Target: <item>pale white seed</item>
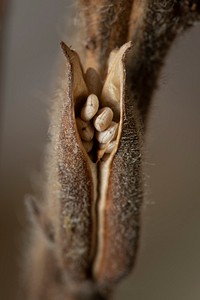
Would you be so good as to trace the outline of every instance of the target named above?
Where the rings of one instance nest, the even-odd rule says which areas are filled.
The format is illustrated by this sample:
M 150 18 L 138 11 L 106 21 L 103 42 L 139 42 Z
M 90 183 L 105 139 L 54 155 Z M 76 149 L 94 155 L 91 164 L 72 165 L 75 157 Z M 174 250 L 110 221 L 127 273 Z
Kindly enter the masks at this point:
M 110 141 L 112 142 L 108 143 L 108 146 L 106 148 L 105 153 L 111 153 L 115 147 L 116 145 L 116 140 L 113 140 L 115 141 Z
M 100 109 L 95 117 L 94 121 L 94 125 L 97 131 L 103 131 L 107 129 L 111 124 L 113 117 L 113 112 L 110 107 L 105 107 L 101 109 Z
M 91 141 L 93 139 L 94 133 L 94 129 L 89 122 L 86 122 L 79 118 L 76 118 L 76 122 L 78 131 L 80 136 L 82 140 L 87 141 Z
M 93 141 L 88 141 L 90 142 L 84 141 L 82 141 L 84 147 L 87 153 L 91 151 L 93 147 Z
M 96 70 L 92 68 L 88 68 L 85 75 L 85 79 L 89 92 L 94 94 L 98 96 L 100 96 L 102 88 L 102 82 L 100 77 Z
M 117 133 L 118 125 L 118 123 L 114 122 L 112 122 L 110 127 L 104 131 L 103 132 L 99 132 L 97 131 L 95 135 L 98 142 L 101 143 L 107 143 L 113 140 L 115 137 Z
M 99 101 L 96 95 L 94 94 L 90 94 L 87 99 L 86 102 L 81 111 L 81 116 L 82 120 L 87 121 L 91 120 L 97 112 L 99 107 Z

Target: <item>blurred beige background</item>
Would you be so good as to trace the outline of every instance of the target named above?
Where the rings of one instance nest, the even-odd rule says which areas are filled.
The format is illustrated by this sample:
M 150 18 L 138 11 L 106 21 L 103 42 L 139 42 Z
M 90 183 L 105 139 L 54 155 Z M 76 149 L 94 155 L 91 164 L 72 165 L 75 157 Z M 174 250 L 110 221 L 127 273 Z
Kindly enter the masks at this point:
M 145 152 L 145 175 L 146 195 L 143 208 L 140 247 L 137 264 L 131 276 L 121 284 L 116 292 L 115 299 L 154 300 L 200 300 L 200 155 L 200 26 L 197 26 L 177 40 L 168 58 L 160 80 L 160 86 L 155 96 L 149 121 L 149 129 L 146 137 Z M 67 43 L 73 45 L 73 37 L 71 33 L 78 20 L 78 15 L 75 1 L 59 0 L 19 0 L 12 0 L 9 8 L 5 34 L 3 60 L 4 65 L 3 89 L 1 93 L 1 109 L 0 188 L 0 300 L 16 300 L 19 287 L 18 280 L 22 270 L 26 244 L 25 231 L 27 226 L 25 220 L 24 197 L 27 193 L 33 193 L 33 179 L 42 168 L 44 149 L 47 140 L 48 122 L 47 114 L 52 92 L 51 84 L 55 75 L 58 58 L 61 53 L 59 43 L 62 38 Z

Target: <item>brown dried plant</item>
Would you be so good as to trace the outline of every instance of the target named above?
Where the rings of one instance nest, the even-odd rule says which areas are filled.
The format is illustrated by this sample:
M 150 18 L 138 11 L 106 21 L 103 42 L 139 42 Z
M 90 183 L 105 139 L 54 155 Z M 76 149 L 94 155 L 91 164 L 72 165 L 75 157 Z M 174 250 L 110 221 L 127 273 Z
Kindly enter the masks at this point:
M 27 286 L 27 300 L 55 300 L 109 299 L 120 279 L 130 272 L 134 264 L 137 252 L 140 224 L 140 213 L 143 193 L 142 176 L 142 147 L 146 123 L 150 105 L 164 60 L 176 36 L 200 20 L 200 0 L 134 0 L 130 1 L 120 0 L 79 0 L 84 32 L 80 39 L 82 47 L 82 63 L 77 53 L 62 42 L 61 44 L 66 60 L 59 82 L 60 88 L 55 95 L 51 118 L 51 140 L 48 150 L 46 172 L 46 186 L 44 187 L 43 200 L 29 199 L 29 206 L 34 224 L 33 235 L 29 257 L 31 257 L 28 267 L 31 272 Z

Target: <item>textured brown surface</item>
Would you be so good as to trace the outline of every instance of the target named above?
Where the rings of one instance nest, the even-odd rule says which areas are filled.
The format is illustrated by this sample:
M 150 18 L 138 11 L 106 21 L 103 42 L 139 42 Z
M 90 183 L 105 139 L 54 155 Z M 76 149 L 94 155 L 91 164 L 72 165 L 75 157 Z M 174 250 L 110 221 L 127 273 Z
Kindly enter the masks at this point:
M 145 165 L 148 170 L 147 186 L 150 186 L 142 219 L 143 225 L 140 250 L 137 265 L 133 274 L 121 287 L 116 293 L 116 299 L 141 299 L 166 300 L 170 299 L 199 300 L 199 273 L 200 267 L 199 254 L 200 250 L 199 231 L 199 197 L 200 193 L 199 186 L 199 154 L 200 150 L 199 135 L 199 25 L 177 41 L 168 59 L 160 81 L 160 88 L 156 95 L 151 111 L 146 147 L 148 154 Z M 6 104 L 3 111 L 1 145 L 1 224 L 0 299 L 16 300 L 19 287 L 16 279 L 21 272 L 22 262 L 24 258 L 24 241 L 20 234 L 26 230 L 24 222 L 24 208 L 23 199 L 25 194 L 31 191 L 30 178 L 34 172 L 40 168 L 47 131 L 46 109 L 48 108 L 49 90 L 49 83 L 54 73 L 56 56 L 60 52 L 59 43 L 61 39 L 69 40 L 69 35 L 60 33 L 60 29 L 55 30 L 55 26 L 62 27 L 61 20 L 66 17 L 66 7 L 68 12 L 70 7 L 68 3 L 64 2 L 55 5 L 48 1 L 24 1 L 13 6 L 6 44 L 7 51 L 6 58 L 6 76 L 4 100 Z
M 92 208 L 95 204 L 95 196 L 94 191 L 96 183 L 93 180 L 90 167 L 86 153 L 84 154 L 80 146 L 81 142 L 76 128 L 75 113 L 75 107 L 77 100 L 83 98 L 83 101 L 87 96 L 87 88 L 84 82 L 81 72 L 81 67 L 76 54 L 68 49 L 66 49 L 67 60 L 66 71 L 67 76 L 62 79 L 66 84 L 66 92 L 64 89 L 62 94 L 57 98 L 64 97 L 62 101 L 57 100 L 60 117 L 53 121 L 54 126 L 60 126 L 59 136 L 57 136 L 58 150 L 53 154 L 57 156 L 58 170 L 58 179 L 61 185 L 60 195 L 61 207 L 61 229 L 62 233 L 61 241 L 64 247 L 63 258 L 66 268 L 72 276 L 81 278 L 86 276 L 90 268 L 92 245 L 92 239 L 94 227 L 92 216 Z M 55 142 L 55 138 L 53 138 L 53 143 Z
M 83 56 L 86 64 L 85 67 L 93 67 L 100 72 L 101 75 L 105 76 L 106 61 L 109 55 L 113 48 L 122 46 L 127 40 L 128 33 L 127 26 L 129 22 L 133 0 L 124 1 L 122 0 L 114 0 L 110 1 L 104 0 L 80 0 L 81 7 L 81 11 L 85 19 L 83 23 L 86 29 L 86 38 L 82 42 L 84 49 L 84 54 Z
M 133 109 L 135 114 L 135 108 L 132 104 L 126 108 L 125 118 L 129 119 L 129 122 L 124 121 L 119 148 L 110 167 L 109 189 L 106 194 L 107 195 L 104 220 L 103 224 L 100 225 L 104 227 L 103 246 L 103 252 L 101 261 L 96 276 L 100 283 L 105 285 L 110 283 L 115 283 L 122 277 L 129 272 L 133 264 L 137 249 L 139 226 L 139 220 L 141 201 L 142 196 L 141 191 L 141 136 L 141 128 L 135 128 L 134 118 L 131 119 Z M 131 103 L 130 99 L 126 99 L 126 105 L 127 102 Z M 127 138 L 130 143 L 127 143 Z
M 130 33 L 131 40 L 133 41 L 134 47 L 134 51 L 131 59 L 130 60 L 130 77 L 132 84 L 132 89 L 138 102 L 144 121 L 148 118 L 148 114 L 152 99 L 157 83 L 164 60 L 170 49 L 173 44 L 174 39 L 180 34 L 193 25 L 196 21 L 200 19 L 200 5 L 199 1 L 192 0 L 188 1 L 176 1 L 172 0 L 164 1 L 157 0 L 153 1 L 142 1 L 140 5 L 142 8 L 140 12 L 138 8 L 134 13 L 134 7 L 132 12 L 133 22 L 136 23 L 132 30 L 132 34 Z M 139 16 L 139 21 L 135 22 L 135 18 Z
M 111 154 L 112 159 L 107 162 L 101 162 L 99 168 L 100 176 L 99 184 L 102 185 L 104 181 L 108 180 L 107 187 L 105 191 L 105 195 L 102 194 L 98 204 L 99 226 L 98 231 L 97 256 L 94 269 L 95 278 L 100 285 L 109 286 L 119 281 L 122 277 L 128 273 L 133 265 L 137 250 L 139 227 L 140 227 L 139 220 L 142 197 L 141 163 L 142 159 L 142 143 L 143 135 L 142 128 L 136 104 L 130 95 L 127 83 L 126 64 L 127 56 L 131 49 L 131 43 L 128 43 L 120 48 L 116 56 L 109 65 L 109 71 L 102 94 L 104 99 L 109 103 L 110 98 L 115 102 L 119 102 L 121 118 L 119 128 L 119 143 L 116 154 Z M 105 180 L 108 171 L 109 177 Z M 105 168 L 108 170 L 101 173 Z M 115 92 L 114 97 L 113 95 L 113 89 Z

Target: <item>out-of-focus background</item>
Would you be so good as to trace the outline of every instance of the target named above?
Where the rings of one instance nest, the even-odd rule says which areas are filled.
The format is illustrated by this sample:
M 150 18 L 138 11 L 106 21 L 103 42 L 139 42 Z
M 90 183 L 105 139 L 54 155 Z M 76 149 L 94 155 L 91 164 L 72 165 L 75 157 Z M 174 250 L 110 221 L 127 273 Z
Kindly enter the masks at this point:
M 140 300 L 200 300 L 200 294 L 200 107 L 200 26 L 196 26 L 176 41 L 168 58 L 160 80 L 159 88 L 155 96 L 150 116 L 145 146 L 145 186 L 146 194 L 143 209 L 141 238 L 137 264 L 131 276 L 122 282 L 115 294 L 115 299 Z M 48 112 L 52 91 L 52 83 L 56 74 L 59 57 L 61 53 L 59 44 L 61 39 L 73 46 L 73 32 L 79 17 L 75 1 L 59 0 L 24 0 L 10 2 L 6 20 L 3 44 L 3 66 L 1 90 L 0 149 L 0 300 L 18 300 L 19 280 L 22 273 L 27 239 L 25 232 L 27 225 L 25 219 L 24 196 L 34 192 L 32 183 L 37 178 L 42 166 L 45 145 L 47 141 L 48 121 Z

